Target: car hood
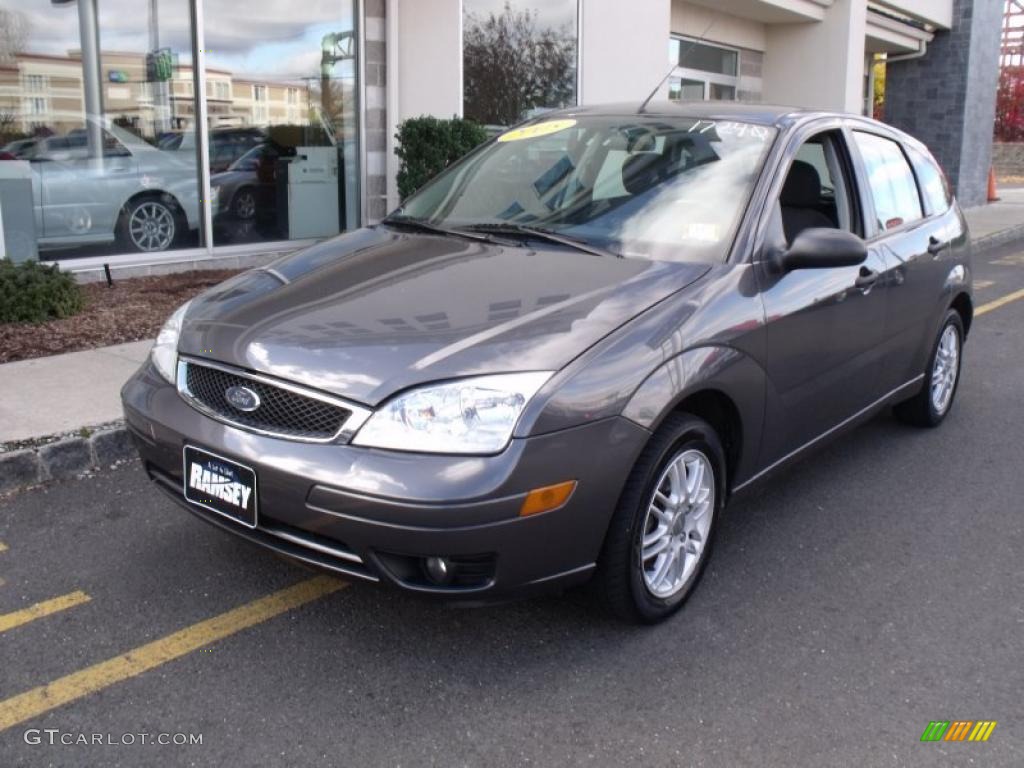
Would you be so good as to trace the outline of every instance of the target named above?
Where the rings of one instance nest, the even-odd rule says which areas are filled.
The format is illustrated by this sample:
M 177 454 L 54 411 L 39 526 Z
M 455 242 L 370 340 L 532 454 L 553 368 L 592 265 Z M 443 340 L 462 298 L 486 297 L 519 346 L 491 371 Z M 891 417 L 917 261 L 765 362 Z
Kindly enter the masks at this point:
M 377 227 L 355 231 L 297 253 L 262 268 L 239 275 L 195 298 L 186 315 L 178 347 L 182 353 L 215 360 L 294 381 L 373 406 L 409 385 L 474 374 L 559 369 L 626 321 L 702 276 L 708 266 L 599 256 L 560 247 L 545 249 L 495 245 L 452 237 L 398 233 Z
M 234 186 L 244 182 L 248 182 L 255 181 L 257 174 L 253 171 L 228 170 L 211 175 L 211 185 L 215 187 L 223 187 Z

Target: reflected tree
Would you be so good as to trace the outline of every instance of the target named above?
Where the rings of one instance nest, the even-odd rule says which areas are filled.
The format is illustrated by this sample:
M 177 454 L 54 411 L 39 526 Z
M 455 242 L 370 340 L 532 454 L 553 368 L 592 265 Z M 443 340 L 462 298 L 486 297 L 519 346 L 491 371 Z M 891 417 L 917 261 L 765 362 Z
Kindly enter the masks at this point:
M 464 21 L 464 116 L 484 124 L 507 125 L 520 121 L 531 109 L 560 107 L 574 104 L 576 99 L 576 43 L 574 30 L 568 24 L 553 28 L 540 28 L 535 11 L 514 9 L 507 1 L 500 14 L 466 14 Z
M 23 52 L 31 30 L 31 25 L 27 16 L 23 12 L 0 7 L 0 65 L 9 66 L 15 63 L 17 55 Z

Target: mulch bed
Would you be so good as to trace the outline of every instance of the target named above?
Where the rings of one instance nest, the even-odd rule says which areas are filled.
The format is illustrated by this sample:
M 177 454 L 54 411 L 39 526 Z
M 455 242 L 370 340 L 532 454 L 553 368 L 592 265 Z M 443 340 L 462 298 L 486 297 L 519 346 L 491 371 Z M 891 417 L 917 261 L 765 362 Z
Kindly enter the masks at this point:
M 106 283 L 88 283 L 81 286 L 86 302 L 84 311 L 73 317 L 36 324 L 0 324 L 0 363 L 8 362 L 153 338 L 174 309 L 193 296 L 235 274 L 239 270 L 209 270 L 131 279 L 116 280 L 113 288 L 108 288 Z

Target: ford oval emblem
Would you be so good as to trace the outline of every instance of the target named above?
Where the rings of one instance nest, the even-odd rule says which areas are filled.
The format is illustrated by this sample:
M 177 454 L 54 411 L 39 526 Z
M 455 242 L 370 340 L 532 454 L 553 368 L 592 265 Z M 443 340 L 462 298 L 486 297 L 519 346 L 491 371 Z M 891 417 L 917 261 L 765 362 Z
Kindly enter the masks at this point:
M 261 402 L 257 393 L 247 387 L 235 385 L 228 388 L 225 392 L 225 400 L 234 408 L 243 412 L 251 412 L 259 408 Z

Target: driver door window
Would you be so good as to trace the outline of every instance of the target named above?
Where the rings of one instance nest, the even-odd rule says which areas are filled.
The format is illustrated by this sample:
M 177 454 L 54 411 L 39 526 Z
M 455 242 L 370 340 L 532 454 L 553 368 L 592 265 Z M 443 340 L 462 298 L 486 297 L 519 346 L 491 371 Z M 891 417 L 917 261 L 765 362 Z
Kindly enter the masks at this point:
M 859 234 L 852 208 L 851 186 L 848 182 L 838 148 L 836 135 L 826 133 L 813 137 L 802 145 L 797 152 L 788 172 L 779 200 L 786 241 L 789 245 L 801 231 L 812 227 L 839 228 Z

